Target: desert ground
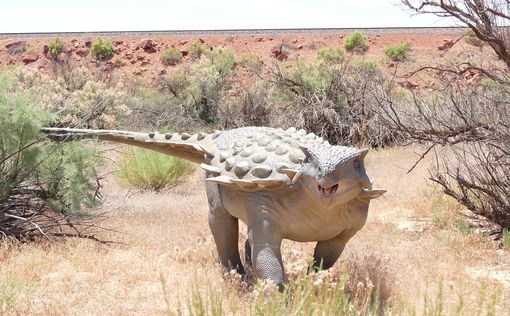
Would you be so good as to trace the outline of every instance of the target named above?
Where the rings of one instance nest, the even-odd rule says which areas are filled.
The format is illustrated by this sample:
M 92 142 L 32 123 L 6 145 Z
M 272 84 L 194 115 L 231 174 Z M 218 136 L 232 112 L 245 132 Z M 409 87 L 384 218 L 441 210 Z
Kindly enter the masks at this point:
M 10 241 L 2 241 L 0 249 L 2 293 L 3 304 L 9 304 L 6 314 L 83 315 L 119 315 L 136 314 L 155 315 L 175 312 L 188 301 L 194 288 L 216 290 L 224 295 L 227 311 L 234 302 L 238 314 L 249 313 L 252 289 L 248 283 L 220 267 L 216 260 L 216 251 L 207 223 L 207 206 L 201 169 L 197 169 L 179 185 L 162 193 L 137 192 L 118 186 L 114 176 L 109 176 L 105 184 L 103 205 L 98 211 L 107 213 L 107 219 L 101 225 L 115 231 L 103 231 L 97 236 L 115 243 L 105 244 L 83 239 L 70 239 L 58 242 L 19 243 Z M 424 296 L 433 301 L 442 296 L 445 314 L 454 314 L 462 300 L 468 314 L 479 315 L 495 300 L 495 314 L 502 315 L 510 310 L 510 258 L 508 250 L 501 249 L 487 237 L 474 233 L 465 233 L 456 228 L 458 205 L 444 197 L 426 180 L 431 159 L 421 163 L 409 175 L 407 171 L 415 161 L 421 148 L 410 148 L 375 150 L 368 155 L 367 170 L 378 188 L 389 189 L 386 194 L 372 203 L 366 225 L 349 243 L 331 273 L 341 275 L 347 265 L 355 281 L 383 284 L 384 296 L 397 305 L 414 306 L 419 314 L 425 314 Z M 313 244 L 285 241 L 283 247 L 285 267 L 290 274 L 305 270 L 313 251 Z M 243 227 L 241 241 L 245 235 Z
M 225 313 L 243 315 L 253 312 L 255 289 L 253 277 L 244 279 L 222 268 L 217 261 L 216 251 L 207 222 L 207 204 L 203 182 L 204 172 L 198 167 L 176 186 L 159 193 L 140 191 L 120 185 L 115 175 L 108 173 L 116 167 L 106 162 L 101 171 L 108 175 L 103 183 L 103 200 L 101 206 L 92 212 L 105 215 L 96 236 L 105 243 L 79 238 L 48 240 L 42 237 L 35 242 L 22 242 L 9 239 L 0 239 L 0 315 L 143 315 L 188 314 L 186 307 L 193 299 L 195 290 L 201 293 L 221 293 Z M 341 278 L 348 270 L 350 287 L 375 285 L 381 290 L 381 297 L 396 314 L 441 315 L 510 315 L 510 250 L 474 228 L 465 230 L 464 208 L 446 196 L 428 179 L 430 166 L 434 163 L 434 155 L 429 155 L 411 172 L 407 172 L 417 160 L 424 149 L 420 147 L 406 146 L 371 150 L 366 160 L 367 172 L 378 188 L 388 189 L 387 193 L 371 203 L 367 224 L 348 244 L 340 259 L 330 273 Z M 165 66 L 159 61 L 160 51 L 173 46 L 185 51 L 187 46 L 199 38 L 208 48 L 231 46 L 238 55 L 254 53 L 268 66 L 275 61 L 274 48 L 286 45 L 288 61 L 297 60 L 314 61 L 319 47 L 340 47 L 346 32 L 321 34 L 292 33 L 288 34 L 162 36 L 154 35 L 111 37 L 116 54 L 111 61 L 99 63 L 91 57 L 90 46 L 93 36 L 62 36 L 65 42 L 62 60 L 103 74 L 128 78 L 140 78 L 148 85 L 160 76 L 164 76 L 193 63 L 186 55 L 178 66 Z M 485 57 L 483 65 L 490 68 L 497 63 L 489 49 L 472 47 L 462 42 L 450 48 L 462 33 L 459 29 L 429 31 L 373 32 L 368 34 L 370 47 L 362 58 L 373 59 L 388 73 L 404 73 L 423 65 L 463 59 L 480 50 Z M 55 37 L 4 38 L 0 38 L 0 70 L 25 67 L 51 74 L 53 63 L 44 46 Z M 305 271 L 313 252 L 313 244 L 285 241 L 282 247 L 285 267 L 290 278 Z M 383 48 L 408 40 L 412 45 L 409 60 L 398 64 L 384 57 Z M 416 76 L 404 80 L 402 86 L 412 89 L 425 90 L 435 85 L 428 76 Z M 239 79 L 232 84 L 232 95 L 241 88 L 239 82 L 255 80 L 254 74 L 241 67 L 235 75 Z M 14 53 L 5 46 L 22 41 L 29 48 L 23 53 Z M 116 147 L 116 151 L 108 151 L 109 159 L 117 160 L 126 147 Z M 245 227 L 241 227 L 240 248 L 245 241 Z M 431 306 L 441 306 L 440 310 L 430 310 Z M 466 77 L 467 82 L 473 81 L 473 77 Z

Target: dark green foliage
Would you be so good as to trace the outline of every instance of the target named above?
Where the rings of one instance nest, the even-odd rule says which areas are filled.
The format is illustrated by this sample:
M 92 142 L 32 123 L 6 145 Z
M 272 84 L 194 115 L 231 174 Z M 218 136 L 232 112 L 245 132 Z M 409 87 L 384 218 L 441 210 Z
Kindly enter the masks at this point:
M 398 44 L 387 47 L 384 51 L 384 52 L 388 58 L 389 57 L 392 61 L 403 61 L 407 59 L 407 54 L 411 49 L 411 44 L 408 42 L 403 42 Z
M 26 99 L 16 95 L 9 95 L 9 90 L 11 87 L 10 77 L 4 74 L 0 75 L 0 114 L 0 132 L 2 135 L 0 142 L 0 203 L 8 198 L 11 191 L 22 183 L 26 178 L 31 176 L 38 163 L 38 158 L 40 153 L 40 149 L 37 143 L 40 137 L 39 130 L 43 123 L 49 121 L 51 116 L 49 114 L 34 108 L 29 107 Z
M 111 41 L 106 39 L 97 39 L 92 45 L 92 54 L 96 59 L 101 60 L 105 60 L 110 59 L 113 55 L 113 46 Z
M 95 196 L 97 185 L 94 181 L 96 174 L 95 170 L 98 160 L 95 150 L 76 142 L 66 144 L 62 146 L 45 139 L 39 132 L 41 127 L 56 121 L 56 116 L 36 107 L 33 99 L 16 90 L 12 78 L 6 74 L 0 74 L 0 131 L 2 135 L 0 143 L 0 230 L 6 235 L 10 235 L 18 238 L 25 237 L 30 237 L 43 231 L 48 227 L 53 227 L 57 226 L 50 216 L 42 215 L 45 209 L 49 207 L 59 213 L 67 215 L 77 213 L 84 207 L 92 207 L 95 203 Z M 40 218 L 44 220 L 43 224 L 34 225 Z M 3 215 L 7 213 L 15 215 L 18 219 Z M 21 221 L 19 216 L 29 218 Z
M 58 38 L 57 38 L 48 43 L 48 47 L 50 55 L 54 58 L 56 58 L 58 54 L 62 51 L 63 47 L 63 41 Z
M 365 52 L 369 49 L 368 40 L 367 36 L 366 36 L 359 32 L 353 32 L 351 35 L 347 36 L 344 40 L 344 46 L 347 51 L 352 52 L 359 53 L 361 54 Z
M 92 181 L 97 178 L 96 167 L 99 162 L 98 154 L 96 148 L 84 146 L 81 142 L 74 141 L 62 145 L 57 143 L 47 142 L 42 146 L 41 155 L 44 159 L 39 167 L 36 169 L 35 176 L 39 182 L 44 183 L 45 194 L 50 205 L 54 210 L 75 213 L 79 212 L 83 206 L 88 208 L 96 206 L 95 191 L 98 185 Z

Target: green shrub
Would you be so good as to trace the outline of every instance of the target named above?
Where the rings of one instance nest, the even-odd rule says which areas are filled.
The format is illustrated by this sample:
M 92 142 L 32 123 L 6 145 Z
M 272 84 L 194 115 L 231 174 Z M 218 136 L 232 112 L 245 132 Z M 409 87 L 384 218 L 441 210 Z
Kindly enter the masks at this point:
M 407 57 L 407 53 L 411 50 L 411 44 L 408 42 L 403 42 L 398 44 L 387 47 L 384 51 L 384 52 L 388 58 L 389 57 L 392 61 L 403 61 L 408 58 Z
M 353 32 L 351 35 L 347 36 L 344 40 L 344 46 L 346 50 L 350 52 L 363 53 L 367 51 L 369 47 L 368 42 L 368 37 L 359 32 Z
M 323 48 L 318 51 L 317 55 L 317 59 L 321 62 L 327 65 L 338 64 L 344 61 L 344 56 L 343 52 L 339 49 L 327 47 L 328 48 Z
M 211 62 L 214 66 L 218 72 L 221 77 L 228 75 L 233 70 L 235 63 L 235 54 L 232 48 L 216 48 L 211 50 L 207 55 Z
M 97 39 L 92 45 L 92 54 L 96 59 L 101 60 L 105 60 L 110 59 L 113 55 L 113 46 L 111 41 L 106 39 Z
M 459 220 L 458 220 L 456 225 L 458 230 L 463 234 L 466 235 L 470 233 L 471 231 L 471 226 L 465 220 L 461 219 Z
M 503 248 L 506 249 L 510 249 L 510 230 L 507 228 L 503 228 L 501 242 Z
M 127 156 L 121 159 L 120 163 L 122 170 L 117 174 L 118 178 L 122 184 L 143 190 L 149 190 L 160 191 L 169 187 L 175 186 L 182 177 L 190 173 L 192 169 L 191 164 L 187 161 L 164 154 L 142 149 L 134 148 L 129 147 Z
M 165 65 L 174 65 L 178 63 L 182 57 L 182 55 L 181 51 L 174 47 L 169 47 L 171 48 L 167 48 L 161 53 L 160 58 L 161 62 Z
M 63 145 L 51 142 L 41 135 L 40 130 L 41 126 L 55 123 L 58 118 L 47 111 L 37 106 L 35 96 L 28 91 L 16 89 L 16 83 L 12 76 L 5 74 L 0 74 L 0 133 L 4 136 L 0 138 L 0 194 L 0 231 L 18 238 L 25 237 L 30 238 L 50 227 L 57 227 L 63 223 L 51 222 L 52 216 L 41 215 L 40 206 L 27 205 L 33 201 L 40 201 L 54 210 L 66 215 L 79 213 L 83 207 L 90 207 L 95 205 L 95 195 L 97 187 L 95 166 L 97 165 L 97 156 L 94 149 L 84 146 L 80 143 L 74 142 Z M 3 216 L 4 212 L 16 215 L 20 210 L 29 221 L 16 221 Z M 19 199 L 27 206 L 23 208 L 11 208 L 12 202 L 4 204 L 4 202 Z M 38 219 L 42 220 L 36 230 L 37 225 L 31 225 L 37 223 Z
M 200 39 L 198 39 L 196 40 L 188 46 L 188 51 L 190 56 L 196 59 L 200 58 L 202 55 L 202 54 L 206 52 L 206 49 L 203 47 L 202 42 Z
M 63 47 L 63 41 L 58 38 L 55 39 L 48 43 L 48 48 L 50 55 L 54 58 L 56 58 L 58 54 L 62 51 Z

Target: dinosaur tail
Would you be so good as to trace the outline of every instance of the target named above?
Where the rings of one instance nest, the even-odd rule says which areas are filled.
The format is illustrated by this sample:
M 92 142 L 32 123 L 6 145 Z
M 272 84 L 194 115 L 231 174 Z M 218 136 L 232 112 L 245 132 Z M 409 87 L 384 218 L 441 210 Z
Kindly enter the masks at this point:
M 182 133 L 167 134 L 147 133 L 125 131 L 113 130 L 95 130 L 83 129 L 61 128 L 42 128 L 41 132 L 45 133 L 50 139 L 58 141 L 64 141 L 87 138 L 93 138 L 127 144 L 152 150 L 181 158 L 197 163 L 202 163 L 213 158 L 214 156 L 213 152 L 204 145 L 210 142 L 211 139 L 215 138 L 215 134 L 198 133 L 193 135 Z

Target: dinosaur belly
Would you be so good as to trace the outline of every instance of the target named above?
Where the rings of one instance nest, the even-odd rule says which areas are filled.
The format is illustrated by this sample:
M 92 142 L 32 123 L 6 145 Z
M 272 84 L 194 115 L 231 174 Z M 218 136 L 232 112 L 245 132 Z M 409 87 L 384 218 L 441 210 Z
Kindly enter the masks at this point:
M 300 242 L 311 242 L 327 240 L 335 237 L 345 230 L 349 228 L 349 221 L 345 218 L 332 214 L 332 216 L 326 216 L 322 218 L 306 217 L 299 219 L 301 220 L 286 221 L 286 229 L 284 238 Z

